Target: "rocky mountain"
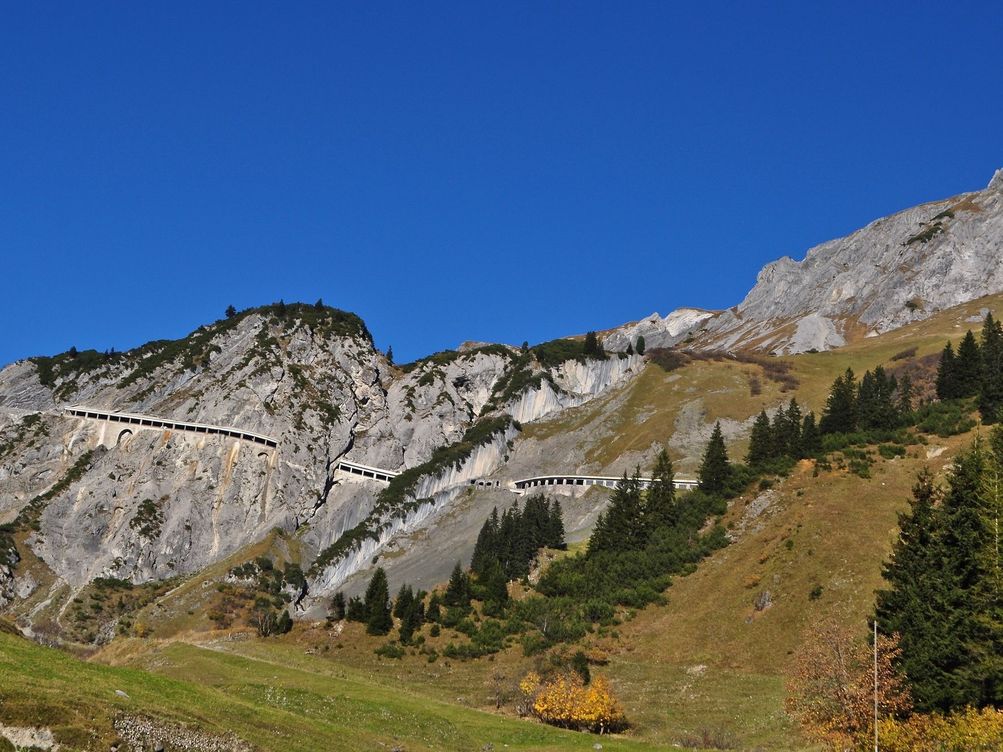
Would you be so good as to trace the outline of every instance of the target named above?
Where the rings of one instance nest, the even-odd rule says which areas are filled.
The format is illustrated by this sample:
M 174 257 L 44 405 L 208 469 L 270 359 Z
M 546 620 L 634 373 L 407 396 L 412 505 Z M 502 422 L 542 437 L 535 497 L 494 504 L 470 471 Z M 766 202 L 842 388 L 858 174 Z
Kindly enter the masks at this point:
M 437 354 L 404 367 L 393 366 L 374 347 L 364 323 L 354 315 L 328 308 L 281 304 L 250 310 L 201 328 L 182 340 L 154 342 L 123 354 L 72 351 L 58 356 L 20 361 L 0 371 L 0 524 L 0 601 L 28 597 L 40 583 L 18 573 L 16 548 L 9 555 L 3 541 L 17 536 L 53 574 L 52 593 L 67 584 L 72 592 L 99 576 L 138 583 L 194 573 L 261 539 L 276 527 L 295 537 L 308 578 L 301 605 L 328 594 L 396 538 L 441 512 L 474 479 L 490 474 L 501 465 L 522 424 L 587 401 L 630 378 L 643 363 L 637 356 L 587 360 L 576 342 L 560 341 L 524 352 L 496 344 Z M 77 417 L 64 412 L 71 405 L 240 429 L 276 439 L 275 448 L 218 434 L 143 427 Z M 338 471 L 343 459 L 401 474 L 390 485 Z
M 1003 266 L 999 262 L 1003 247 L 1003 168 L 983 190 L 917 206 L 877 220 L 846 237 L 826 242 L 809 250 L 801 262 L 785 257 L 763 267 L 752 290 L 738 306 L 717 313 L 682 308 L 663 318 L 656 314 L 611 333 L 606 342 L 613 349 L 623 349 L 640 334 L 649 346 L 670 346 L 685 341 L 690 348 L 725 350 L 749 348 L 780 354 L 832 349 L 860 337 L 874 336 L 967 301 L 1003 290 Z

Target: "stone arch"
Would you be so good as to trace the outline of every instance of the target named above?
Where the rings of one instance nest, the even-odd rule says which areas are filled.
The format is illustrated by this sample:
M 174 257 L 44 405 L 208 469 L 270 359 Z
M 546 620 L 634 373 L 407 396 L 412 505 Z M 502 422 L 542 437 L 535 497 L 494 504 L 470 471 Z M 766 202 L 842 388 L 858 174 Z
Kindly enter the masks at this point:
M 116 446 L 121 445 L 125 440 L 133 435 L 132 429 L 126 428 L 119 432 L 116 442 Z

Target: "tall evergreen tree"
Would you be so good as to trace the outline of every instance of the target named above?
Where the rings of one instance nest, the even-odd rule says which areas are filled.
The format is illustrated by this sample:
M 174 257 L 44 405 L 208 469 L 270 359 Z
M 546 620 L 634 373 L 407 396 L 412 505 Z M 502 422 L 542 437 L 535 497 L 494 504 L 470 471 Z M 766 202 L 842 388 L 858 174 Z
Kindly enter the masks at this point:
M 238 312 L 232 304 L 227 306 L 225 313 L 226 318 L 233 318 Z
M 803 417 L 800 407 L 793 397 L 787 407 L 782 424 L 783 428 L 782 433 L 776 440 L 779 453 L 797 459 L 800 455 L 801 433 Z
M 802 424 L 799 458 L 809 458 L 818 455 L 822 449 L 821 438 L 818 430 L 814 413 L 810 411 L 804 418 Z
M 954 377 L 956 396 L 961 397 L 969 397 L 979 395 L 983 370 L 982 353 L 971 330 L 968 330 L 958 347 L 954 363 Z M 990 340 L 994 339 L 990 334 Z
M 449 607 L 469 608 L 470 604 L 471 596 L 468 577 L 464 572 L 459 561 L 457 561 L 448 583 L 447 588 L 442 599 L 443 604 Z
M 938 399 L 943 400 L 954 399 L 959 396 L 956 384 L 956 377 L 955 356 L 952 344 L 948 342 L 943 350 L 939 361 L 936 379 L 936 392 Z
M 364 607 L 366 615 L 366 625 L 367 633 L 374 635 L 387 635 L 393 626 L 388 585 L 386 574 L 383 568 L 379 566 L 374 573 L 367 588 L 364 601 Z
M 643 355 L 645 351 L 645 340 L 643 336 L 639 335 L 636 342 L 635 349 L 638 355 Z
M 908 373 L 904 373 L 898 383 L 898 396 L 897 407 L 900 417 L 910 415 L 913 411 L 914 388 L 911 377 Z
M 628 478 L 626 471 L 611 495 L 608 507 L 602 515 L 602 525 L 597 524 L 588 544 L 588 553 L 592 555 L 600 551 L 619 551 L 636 550 L 641 548 L 647 543 L 647 533 L 645 525 L 639 470 L 635 470 L 634 474 Z
M 403 618 L 413 606 L 414 598 L 413 590 L 409 584 L 403 584 L 400 589 L 394 602 L 393 612 L 393 616 L 399 619 Z
M 751 428 L 750 441 L 746 461 L 749 466 L 756 469 L 761 467 L 775 456 L 774 448 L 774 433 L 768 416 L 764 408 L 756 418 Z
M 731 470 L 720 424 L 717 422 L 705 450 L 698 473 L 700 489 L 710 493 L 720 493 L 724 490 L 731 475 Z
M 596 357 L 599 355 L 600 348 L 597 336 L 593 330 L 586 333 L 586 334 L 583 346 L 583 352 L 585 356 Z
M 671 527 L 676 524 L 678 518 L 674 482 L 674 467 L 667 451 L 663 448 L 657 456 L 653 474 L 653 483 L 646 493 L 644 508 L 644 522 L 648 535 L 661 528 Z
M 554 498 L 549 509 L 549 515 L 548 536 L 546 545 L 552 548 L 562 549 L 566 549 L 565 533 L 565 529 L 563 521 L 563 511 L 559 499 Z
M 495 507 L 480 530 L 471 559 L 470 566 L 471 571 L 481 575 L 490 561 L 500 561 L 499 538 L 499 517 L 497 507 Z
M 346 617 L 346 600 L 343 592 L 339 591 L 332 597 L 331 608 L 331 615 L 334 620 L 344 620 Z
M 851 433 L 857 429 L 857 386 L 855 376 L 852 370 L 848 368 L 844 374 L 836 379 L 827 398 L 826 406 L 819 424 L 820 433 Z
M 979 410 L 984 423 L 994 423 L 1001 418 L 1000 412 L 1003 407 L 1003 327 L 989 312 L 984 322 L 982 332 L 981 363 L 981 379 L 979 391 Z
M 936 663 L 937 646 L 945 637 L 944 632 L 948 624 L 940 610 L 948 600 L 946 587 L 939 575 L 942 558 L 939 536 L 940 522 L 937 506 L 941 493 L 928 469 L 923 469 L 913 489 L 910 512 L 899 515 L 900 534 L 882 573 L 888 587 L 877 593 L 876 616 L 878 627 L 884 634 L 899 633 L 902 651 L 898 666 L 909 679 L 918 706 L 925 710 L 941 705 L 940 688 L 945 668 Z

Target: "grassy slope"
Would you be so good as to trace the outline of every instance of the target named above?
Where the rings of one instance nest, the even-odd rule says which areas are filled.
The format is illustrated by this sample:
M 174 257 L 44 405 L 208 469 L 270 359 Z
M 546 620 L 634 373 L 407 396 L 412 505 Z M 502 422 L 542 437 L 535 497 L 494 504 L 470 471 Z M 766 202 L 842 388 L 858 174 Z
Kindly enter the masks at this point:
M 282 752 L 389 748 L 399 744 L 409 750 L 474 750 L 490 743 L 499 748 L 545 750 L 590 749 L 595 739 L 521 720 L 501 717 L 439 700 L 400 687 L 374 682 L 361 672 L 344 666 L 316 671 L 284 661 L 262 660 L 179 643 L 147 644 L 131 659 L 154 670 L 114 667 L 79 661 L 67 655 L 6 634 L 0 634 L 0 718 L 9 725 L 50 726 L 67 748 L 105 750 L 116 739 L 111 722 L 118 713 L 143 714 L 174 722 L 195 723 L 205 730 L 220 733 L 232 731 L 262 749 Z M 612 739 L 605 744 L 606 749 L 626 750 L 647 748 L 636 742 Z

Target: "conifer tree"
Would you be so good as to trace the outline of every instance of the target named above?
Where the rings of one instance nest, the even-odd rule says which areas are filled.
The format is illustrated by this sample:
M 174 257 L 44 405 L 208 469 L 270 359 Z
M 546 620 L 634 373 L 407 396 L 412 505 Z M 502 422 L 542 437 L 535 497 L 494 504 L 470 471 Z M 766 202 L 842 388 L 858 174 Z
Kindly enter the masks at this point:
M 468 577 L 464 572 L 459 561 L 455 565 L 442 600 L 443 604 L 449 607 L 457 607 L 465 609 L 469 608 L 471 597 Z
M 799 458 L 809 458 L 817 455 L 822 451 L 821 439 L 816 422 L 814 412 L 810 411 L 804 418 L 802 423 Z
M 497 560 L 493 560 L 488 563 L 484 572 L 480 577 L 479 581 L 485 602 L 503 605 L 508 601 L 507 579 L 500 565 Z
M 343 592 L 339 591 L 332 597 L 331 610 L 331 615 L 336 620 L 344 620 L 346 616 L 346 600 Z
M 402 584 L 400 589 L 394 602 L 393 613 L 394 618 L 402 619 L 407 614 L 412 607 L 414 600 L 414 594 L 410 585 Z
M 632 343 L 628 342 L 628 344 L 626 350 L 626 354 L 629 356 L 634 354 L 634 351 Z
M 482 574 L 484 570 L 490 560 L 500 561 L 499 538 L 499 514 L 496 506 L 480 530 L 471 559 L 470 568 L 473 573 Z
M 643 355 L 645 351 L 645 340 L 643 336 L 639 335 L 636 342 L 635 350 L 638 355 Z
M 226 318 L 233 318 L 238 312 L 232 304 L 227 306 L 225 313 Z
M 819 426 L 820 433 L 851 433 L 857 429 L 857 386 L 855 376 L 852 370 L 848 368 L 844 374 L 836 379 L 831 389 Z
M 746 464 L 755 469 L 760 468 L 774 457 L 774 433 L 768 416 L 764 408 L 754 421 L 751 431 L 749 447 L 746 459 Z
M 983 325 L 982 336 L 980 383 L 979 388 L 979 410 L 984 423 L 993 423 L 1000 419 L 1000 411 L 1003 406 L 1003 327 L 989 312 Z
M 602 525 L 597 525 L 589 541 L 588 552 L 591 555 L 600 551 L 624 551 L 641 549 L 647 541 L 639 471 L 637 468 L 630 478 L 625 471 L 610 497 L 609 505 L 602 516 Z
M 667 451 L 663 448 L 657 456 L 653 474 L 653 482 L 646 495 L 644 509 L 644 523 L 648 536 L 657 529 L 675 526 L 678 518 L 674 483 L 674 468 Z
M 970 397 L 979 394 L 983 370 L 982 355 L 972 331 L 968 330 L 958 347 L 954 363 L 954 386 L 957 397 Z M 992 333 L 989 340 L 993 339 Z
M 889 587 L 877 593 L 876 617 L 879 629 L 886 634 L 899 633 L 902 651 L 898 666 L 910 680 L 918 706 L 924 710 L 937 705 L 938 695 L 936 687 L 941 681 L 942 668 L 934 665 L 935 645 L 945 628 L 945 621 L 934 610 L 946 600 L 945 588 L 938 575 L 941 559 L 937 506 L 941 493 L 928 469 L 924 469 L 917 478 L 909 512 L 899 515 L 900 532 L 890 559 L 885 565 L 882 574 Z
M 388 634 L 393 625 L 387 579 L 384 569 L 380 566 L 374 573 L 367 588 L 364 603 L 367 633 L 374 635 L 383 635 Z
M 783 423 L 783 435 L 775 442 L 783 447 L 778 449 L 779 453 L 795 459 L 800 456 L 801 433 L 803 418 L 800 407 L 793 397 L 788 404 Z
M 904 373 L 898 383 L 898 398 L 897 409 L 900 417 L 909 416 L 913 411 L 914 388 L 910 374 Z
M 586 334 L 583 346 L 583 351 L 584 355 L 594 357 L 598 355 L 599 351 L 599 346 L 597 336 L 594 331 L 590 331 Z
M 698 473 L 700 489 L 710 493 L 722 493 L 731 475 L 731 470 L 720 424 L 717 422 L 705 450 Z
M 546 545 L 552 548 L 562 549 L 566 548 L 565 535 L 565 530 L 563 520 L 563 511 L 559 499 L 554 498 L 549 507 L 547 535 Z
M 394 356 L 392 346 L 388 346 L 385 355 L 387 361 L 390 365 L 394 365 Z
M 936 379 L 936 391 L 938 399 L 943 400 L 955 399 L 958 395 L 958 391 L 956 386 L 955 359 L 954 351 L 951 342 L 948 342 L 942 352 L 938 367 Z
M 350 621 L 362 622 L 365 623 L 367 619 L 367 614 L 365 605 L 359 596 L 352 596 L 348 601 L 346 605 L 346 619 Z

